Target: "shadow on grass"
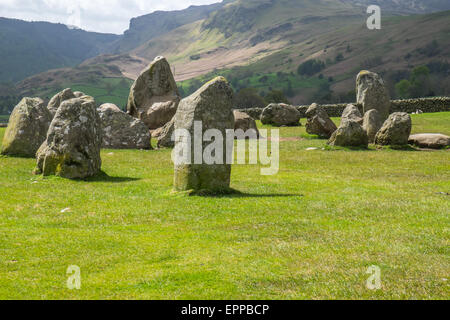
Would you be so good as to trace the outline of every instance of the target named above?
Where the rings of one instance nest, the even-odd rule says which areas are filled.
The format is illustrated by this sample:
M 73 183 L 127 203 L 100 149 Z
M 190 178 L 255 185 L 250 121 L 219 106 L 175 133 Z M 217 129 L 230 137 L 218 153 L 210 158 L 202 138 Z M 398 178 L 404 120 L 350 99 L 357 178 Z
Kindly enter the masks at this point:
M 274 193 L 262 194 L 246 193 L 233 189 L 227 189 L 229 190 L 213 191 L 204 190 L 196 191 L 189 191 L 184 193 L 189 196 L 193 196 L 211 198 L 270 198 L 291 197 L 305 197 L 301 194 L 288 194 Z
M 102 171 L 100 173 L 92 177 L 81 180 L 79 181 L 96 182 L 104 182 L 117 183 L 130 182 L 142 180 L 140 178 L 122 177 L 113 177 Z

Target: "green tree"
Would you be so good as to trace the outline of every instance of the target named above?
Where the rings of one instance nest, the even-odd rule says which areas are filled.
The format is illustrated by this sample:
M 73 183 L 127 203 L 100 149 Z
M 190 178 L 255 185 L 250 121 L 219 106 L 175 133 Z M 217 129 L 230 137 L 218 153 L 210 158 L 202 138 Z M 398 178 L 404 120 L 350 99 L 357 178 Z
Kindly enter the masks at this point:
M 325 64 L 324 62 L 319 60 L 313 59 L 314 60 L 309 60 L 303 63 L 299 66 L 297 71 L 299 75 L 302 75 L 311 76 L 321 71 L 325 68 Z
M 235 96 L 235 106 L 240 109 L 251 108 L 264 108 L 266 105 L 266 103 L 262 97 L 260 96 L 255 88 L 244 88 L 239 91 Z
M 410 94 L 411 84 L 409 80 L 403 79 L 395 85 L 395 90 L 399 98 L 406 99 L 410 97 Z
M 276 90 L 272 90 L 265 96 L 265 100 L 268 104 L 273 103 L 283 103 L 290 104 L 289 100 L 287 98 L 283 92 L 284 91 Z

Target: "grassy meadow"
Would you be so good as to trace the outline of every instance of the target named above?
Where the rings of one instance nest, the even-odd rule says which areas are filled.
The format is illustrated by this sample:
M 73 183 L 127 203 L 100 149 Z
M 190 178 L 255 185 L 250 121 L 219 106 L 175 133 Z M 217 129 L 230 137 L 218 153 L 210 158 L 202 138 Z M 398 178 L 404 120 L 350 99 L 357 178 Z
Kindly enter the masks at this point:
M 54 177 L 44 178 L 31 175 L 36 160 L 0 157 L 0 299 L 448 299 L 450 295 L 449 279 L 450 273 L 449 227 L 450 199 L 450 151 L 403 151 L 370 149 L 365 151 L 337 150 L 322 150 L 326 142 L 307 136 L 304 128 L 281 128 L 280 171 L 277 176 L 260 176 L 260 166 L 233 166 L 232 187 L 242 194 L 213 197 L 189 196 L 171 193 L 173 171 L 170 150 L 138 151 L 102 150 L 103 175 L 84 181 L 72 181 Z M 413 115 L 414 132 L 438 132 L 450 135 L 450 113 Z M 71 264 L 81 267 L 82 290 L 68 290 L 66 270 Z M 367 271 L 372 264 L 381 268 L 382 289 L 374 291 L 366 289 Z M 5 130 L 0 128 L 0 142 Z M 316 151 L 306 151 L 311 147 L 318 147 Z

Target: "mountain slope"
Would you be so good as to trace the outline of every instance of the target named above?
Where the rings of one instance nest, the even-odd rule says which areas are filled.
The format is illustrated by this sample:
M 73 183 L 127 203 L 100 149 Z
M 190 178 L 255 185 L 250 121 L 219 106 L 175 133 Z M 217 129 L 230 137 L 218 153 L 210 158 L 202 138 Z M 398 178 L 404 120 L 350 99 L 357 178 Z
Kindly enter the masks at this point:
M 66 25 L 43 22 L 28 22 L 12 19 L 0 18 L 0 82 L 4 82 L 9 81 L 13 82 L 21 80 L 31 75 L 54 68 L 75 66 L 88 58 L 98 55 L 104 46 L 118 38 L 117 35 L 94 33 L 76 29 L 69 29 Z

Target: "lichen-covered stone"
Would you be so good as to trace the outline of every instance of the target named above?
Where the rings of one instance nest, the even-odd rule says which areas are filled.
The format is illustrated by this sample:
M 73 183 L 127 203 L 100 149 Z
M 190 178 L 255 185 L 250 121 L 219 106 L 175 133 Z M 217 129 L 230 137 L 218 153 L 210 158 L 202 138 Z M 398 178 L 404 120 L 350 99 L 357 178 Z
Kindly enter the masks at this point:
M 410 115 L 406 113 L 394 113 L 385 121 L 382 127 L 377 134 L 375 140 L 375 144 L 384 146 L 388 145 L 399 146 L 403 146 L 408 144 L 408 140 L 410 136 L 412 128 L 412 121 Z
M 286 104 L 280 103 L 272 103 L 267 106 L 263 111 L 261 115 L 261 121 L 263 124 L 277 126 L 281 127 L 282 126 L 300 126 L 300 118 L 301 116 L 299 111 L 294 107 Z
M 77 97 L 72 91 L 69 87 L 60 92 L 55 95 L 49 102 L 47 107 L 53 116 L 55 115 L 62 102 L 66 101 L 67 100 L 72 99 Z M 77 92 L 78 95 L 82 94 L 81 92 Z
M 3 138 L 2 149 L 2 154 L 7 155 L 25 157 L 34 157 L 40 146 L 46 138 L 48 129 L 52 118 L 51 114 L 44 104 L 43 100 L 39 98 L 23 98 L 20 102 L 14 109 L 9 119 L 9 123 Z
M 74 96 L 78 98 L 85 96 L 86 94 L 82 92 L 78 91 L 74 92 L 73 91 Z
M 363 127 L 367 134 L 369 139 L 369 143 L 373 143 L 375 140 L 376 135 L 381 128 L 383 124 L 383 121 L 382 121 L 378 111 L 374 109 L 372 109 L 367 112 L 364 116 Z
M 260 136 L 259 131 L 256 124 L 256 121 L 251 117 L 247 114 L 236 110 L 233 112 L 235 120 L 235 124 L 234 128 L 236 132 L 236 130 L 241 130 L 245 133 L 249 133 L 251 134 L 253 138 L 257 138 Z M 247 138 L 252 138 L 249 136 L 247 136 Z
M 434 134 L 426 133 L 424 134 L 418 134 L 410 136 L 408 143 L 412 145 L 414 145 L 420 148 L 438 149 L 442 149 L 448 147 L 450 147 L 450 137 L 446 135 L 440 134 Z
M 368 71 L 363 70 L 358 74 L 356 83 L 357 89 L 357 103 L 363 105 L 363 115 L 370 110 L 374 109 L 378 111 L 383 122 L 389 117 L 391 105 L 390 96 L 389 92 L 382 78 L 378 74 Z
M 230 186 L 231 165 L 227 163 L 227 152 L 231 152 L 226 147 L 226 130 L 234 130 L 234 118 L 232 110 L 233 102 L 233 91 L 227 81 L 223 77 L 219 77 L 207 83 L 195 93 L 181 101 L 177 112 L 174 119 L 175 125 L 175 130 L 183 129 L 188 131 L 191 136 L 191 159 L 190 163 L 175 164 L 174 187 L 176 191 L 198 191 L 217 192 L 228 191 Z M 213 129 L 217 130 L 223 135 L 223 154 L 219 154 L 221 164 L 195 164 L 195 145 L 194 126 L 199 120 L 202 124 L 202 136 L 206 130 Z M 203 141 L 203 149 L 212 142 Z M 183 141 L 176 141 L 176 150 Z
M 156 57 L 154 61 L 143 71 L 132 85 L 128 101 L 127 110 L 129 114 L 141 120 L 152 130 L 162 127 L 174 117 L 180 100 L 180 95 L 169 64 L 164 57 Z
M 175 130 L 175 123 L 173 118 L 172 120 L 163 127 L 159 129 L 157 133 L 155 133 L 155 137 L 157 138 L 157 147 L 160 148 L 173 148 L 175 144 L 175 141 L 171 138 L 173 138 L 173 134 Z
M 306 112 L 307 121 L 306 126 L 306 132 L 313 135 L 317 135 L 321 138 L 325 139 L 329 139 L 333 133 L 337 130 L 337 127 L 331 119 L 323 108 L 315 103 L 310 106 Z
M 151 149 L 151 136 L 148 127 L 140 120 L 133 117 L 119 109 L 115 104 L 103 104 L 98 110 L 100 117 L 102 129 L 102 135 L 103 139 L 102 148 L 119 149 Z
M 349 120 L 354 121 L 360 124 L 361 126 L 363 123 L 363 117 L 360 112 L 358 108 L 354 105 L 352 104 L 348 104 L 344 111 L 342 115 L 342 121 Z
M 71 99 L 63 102 L 56 113 L 50 126 L 48 133 L 47 138 L 37 152 L 37 166 L 34 172 L 36 174 L 43 174 L 44 176 L 55 175 L 71 179 L 83 179 L 97 174 L 101 168 L 101 163 L 100 152 L 102 141 L 102 134 L 100 118 L 97 112 L 95 102 L 92 97 L 85 96 Z
M 350 120 L 346 120 L 341 123 L 339 128 L 335 131 L 328 142 L 328 144 L 332 146 L 349 147 L 368 147 L 368 137 L 366 133 L 360 124 L 354 121 Z

